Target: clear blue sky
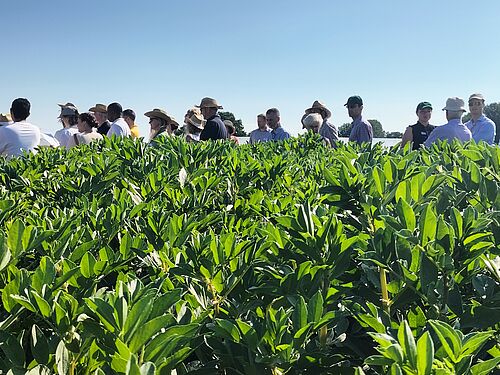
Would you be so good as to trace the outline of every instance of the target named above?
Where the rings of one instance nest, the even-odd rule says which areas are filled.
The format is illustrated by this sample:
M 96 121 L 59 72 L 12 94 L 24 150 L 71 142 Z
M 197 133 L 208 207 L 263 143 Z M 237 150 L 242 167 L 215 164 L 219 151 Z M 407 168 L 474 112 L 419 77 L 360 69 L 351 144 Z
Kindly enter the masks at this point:
M 180 120 L 187 109 L 205 96 L 212 97 L 242 120 L 247 132 L 255 128 L 256 115 L 271 107 L 280 108 L 283 126 L 294 134 L 301 132 L 300 117 L 316 98 L 322 100 L 333 111 L 332 122 L 338 126 L 350 120 L 343 105 L 349 95 L 360 95 L 365 101 L 363 116 L 381 121 L 385 130 L 400 131 L 415 120 L 415 108 L 418 101 L 428 100 L 435 106 L 431 123 L 441 124 L 446 121 L 441 110 L 448 96 L 459 96 L 465 99 L 473 92 L 482 92 L 488 102 L 500 102 L 500 1 L 408 1 L 392 0 L 326 1 L 260 0 L 248 1 L 210 0 L 128 1 L 106 0 L 94 1 L 29 0 L 25 1 L 4 1 L 1 6 L 0 112 L 7 112 L 14 97 L 27 97 L 32 103 L 31 121 L 50 133 L 58 129 L 58 103 L 72 101 L 83 112 L 96 103 L 118 102 L 136 111 L 142 135 L 147 136 L 149 127 L 143 113 L 155 107 L 163 108 Z

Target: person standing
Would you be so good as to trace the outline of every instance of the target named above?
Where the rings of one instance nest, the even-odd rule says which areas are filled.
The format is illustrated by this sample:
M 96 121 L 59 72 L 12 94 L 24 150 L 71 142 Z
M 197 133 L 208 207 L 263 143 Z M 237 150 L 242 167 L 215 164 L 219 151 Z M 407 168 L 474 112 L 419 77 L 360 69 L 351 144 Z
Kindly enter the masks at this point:
M 331 147 L 331 144 L 329 139 L 323 136 L 319 133 L 322 126 L 324 122 L 324 118 L 318 113 L 309 113 L 309 114 L 305 116 L 302 120 L 303 127 L 308 131 L 314 133 L 319 134 L 324 145 L 327 146 Z
M 131 109 L 127 109 L 123 111 L 123 117 L 125 121 L 129 127 L 131 132 L 131 137 L 134 138 L 139 138 L 139 129 L 137 125 L 135 123 L 136 116 L 135 112 Z
M 145 113 L 144 115 L 149 118 L 150 130 L 150 134 L 149 145 L 155 147 L 158 143 L 158 141 L 164 137 L 169 137 L 174 136 L 174 131 L 177 129 L 179 125 L 175 119 L 162 109 L 156 108 L 152 110 Z
M 427 139 L 430 134 L 435 128 L 435 126 L 429 124 L 430 119 L 432 114 L 432 105 L 428 102 L 422 102 L 417 105 L 416 112 L 418 119 L 417 123 L 413 125 L 408 126 L 402 138 L 401 145 L 403 149 L 407 142 L 412 142 L 412 150 L 418 150 L 423 144 Z
M 98 124 L 93 113 L 89 112 L 87 113 L 83 113 L 78 116 L 78 121 L 77 125 L 79 133 L 73 135 L 70 142 L 70 147 L 77 146 L 83 144 L 88 144 L 93 141 L 100 140 L 104 137 L 99 133 L 97 131 Z
M 266 120 L 267 124 L 271 130 L 271 141 L 281 141 L 290 138 L 290 134 L 282 128 L 280 121 L 280 111 L 276 108 L 271 108 L 266 111 Z
M 446 100 L 446 105 L 443 109 L 446 113 L 446 117 L 449 123 L 435 128 L 424 143 L 427 148 L 433 143 L 439 140 L 447 140 L 451 142 L 456 139 L 462 142 L 468 141 L 472 139 L 472 135 L 469 129 L 463 124 L 461 120 L 465 111 L 465 104 L 464 100 L 458 97 L 451 97 Z
M 109 129 L 111 125 L 107 118 L 107 106 L 103 104 L 96 104 L 95 106 L 89 109 L 89 112 L 93 112 L 96 120 L 98 124 L 97 131 L 100 135 L 106 136 Z
M 26 98 L 17 98 L 12 103 L 10 112 L 13 123 L 5 125 L 0 127 L 0 154 L 10 157 L 22 155 L 24 151 L 36 152 L 36 147 L 40 146 L 41 132 L 39 128 L 26 121 L 30 114 L 31 104 Z
M 327 120 L 331 117 L 331 112 L 324 104 L 317 100 L 316 99 L 310 108 L 306 109 L 302 120 L 304 120 L 307 115 L 312 114 L 320 114 L 323 120 L 323 122 L 319 130 L 319 133 L 323 138 L 328 139 L 330 145 L 334 147 L 339 140 L 338 135 L 338 131 L 336 127 L 331 123 Z
M 477 143 L 483 141 L 489 144 L 494 144 L 496 126 L 493 121 L 484 115 L 485 100 L 482 94 L 476 93 L 470 96 L 468 102 L 471 119 L 464 124 L 471 132 L 473 140 Z
M 108 120 L 112 122 L 109 131 L 107 132 L 107 136 L 110 137 L 114 135 L 122 137 L 130 137 L 131 133 L 130 129 L 128 125 L 125 121 L 122 116 L 122 106 L 118 103 L 115 102 L 108 105 L 107 110 L 107 114 Z
M 54 133 L 54 137 L 59 143 L 60 147 L 71 148 L 71 139 L 73 135 L 78 133 L 77 122 L 78 124 L 78 116 L 79 114 L 77 108 L 71 103 L 64 104 L 58 104 L 61 108 L 61 112 L 59 118 L 64 128 L 58 130 Z
M 259 114 L 257 117 L 257 124 L 258 128 L 252 131 L 251 130 L 249 141 L 250 144 L 255 144 L 259 142 L 267 142 L 271 140 L 271 133 L 268 128 L 267 125 L 266 120 L 266 116 L 263 114 Z
M 352 96 L 348 98 L 347 103 L 343 106 L 347 106 L 349 116 L 353 119 L 351 131 L 349 137 L 349 141 L 356 142 L 360 144 L 367 142 L 371 143 L 373 139 L 373 130 L 371 124 L 367 121 L 363 119 L 362 115 L 363 105 L 363 99 L 359 96 Z
M 215 99 L 206 97 L 201 100 L 201 104 L 195 107 L 200 108 L 202 114 L 206 122 L 202 131 L 200 135 L 200 140 L 210 140 L 229 139 L 228 134 L 225 126 L 221 118 L 218 113 L 218 109 L 223 109 L 223 107 L 219 105 Z

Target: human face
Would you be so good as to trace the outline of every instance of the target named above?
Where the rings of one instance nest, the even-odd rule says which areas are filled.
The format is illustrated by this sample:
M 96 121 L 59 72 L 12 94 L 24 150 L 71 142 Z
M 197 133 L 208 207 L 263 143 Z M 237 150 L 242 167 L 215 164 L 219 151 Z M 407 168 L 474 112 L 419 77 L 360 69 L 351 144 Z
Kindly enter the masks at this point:
M 155 131 L 159 129 L 161 125 L 161 123 L 160 119 L 153 117 L 151 117 L 149 121 L 150 126 L 151 130 L 155 130 Z
M 88 131 L 91 127 L 84 121 L 82 121 L 79 119 L 78 118 L 77 125 L 78 131 L 81 133 Z
M 315 123 L 310 126 L 309 126 L 308 130 L 313 132 L 314 133 L 319 133 L 320 125 L 321 124 Z
M 259 129 L 262 130 L 266 130 L 267 128 L 266 118 L 261 116 L 258 116 L 257 119 L 257 124 Z
M 105 113 L 99 112 L 93 112 L 97 122 L 99 125 L 105 122 L 107 117 Z
M 421 109 L 417 112 L 418 120 L 421 124 L 426 125 L 429 123 L 431 117 L 432 111 L 432 109 L 428 108 L 423 108 L 425 109 Z
M 114 113 L 108 110 L 107 113 L 107 117 L 109 120 L 109 121 L 113 122 L 119 118 L 120 117 L 119 113 Z
M 478 117 L 482 115 L 484 108 L 484 103 L 482 100 L 476 99 L 471 99 L 469 102 L 469 109 L 472 116 L 476 116 Z
M 348 115 L 353 119 L 354 119 L 360 116 L 362 112 L 363 106 L 361 106 L 358 104 L 350 104 L 347 106 L 348 110 Z
M 266 121 L 268 126 L 273 130 L 278 128 L 279 127 L 280 117 L 275 113 L 271 112 L 267 114 L 266 115 Z

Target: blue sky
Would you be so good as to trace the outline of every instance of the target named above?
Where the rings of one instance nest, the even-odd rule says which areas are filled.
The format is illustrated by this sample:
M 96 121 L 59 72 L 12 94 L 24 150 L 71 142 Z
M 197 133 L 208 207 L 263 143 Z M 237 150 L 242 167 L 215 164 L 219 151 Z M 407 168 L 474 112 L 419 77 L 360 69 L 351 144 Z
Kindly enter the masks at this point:
M 283 127 L 295 134 L 301 131 L 300 118 L 316 98 L 322 100 L 333 111 L 332 122 L 338 126 L 350 120 L 343 105 L 349 95 L 361 95 L 365 103 L 363 114 L 370 119 L 378 119 L 387 131 L 401 131 L 416 120 L 415 108 L 419 101 L 428 100 L 435 106 L 431 123 L 441 124 L 446 121 L 441 110 L 448 96 L 459 96 L 465 99 L 473 92 L 482 92 L 488 102 L 500 102 L 500 51 L 498 44 L 500 33 L 500 1 L 383 1 L 362 0 L 356 1 L 260 1 L 215 0 L 149 1 L 86 0 L 77 2 L 56 0 L 5 1 L 1 7 L 0 112 L 7 112 L 14 97 L 27 97 L 32 103 L 31 121 L 50 134 L 59 128 L 57 103 L 73 101 L 82 112 L 96 103 L 120 102 L 124 108 L 135 109 L 142 136 L 149 134 L 147 120 L 143 113 L 155 107 L 163 108 L 180 120 L 187 109 L 206 96 L 215 97 L 224 108 L 242 119 L 247 132 L 256 127 L 256 115 L 272 107 L 280 108 Z

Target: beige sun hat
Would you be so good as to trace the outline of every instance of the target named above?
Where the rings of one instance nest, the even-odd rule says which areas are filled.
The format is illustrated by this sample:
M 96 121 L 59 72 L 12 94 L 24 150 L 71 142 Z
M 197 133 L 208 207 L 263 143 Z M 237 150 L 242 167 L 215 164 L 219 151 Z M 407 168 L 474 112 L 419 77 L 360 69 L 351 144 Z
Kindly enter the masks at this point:
M 104 104 L 96 104 L 96 105 L 92 107 L 87 111 L 92 112 L 103 113 L 107 113 L 107 106 Z
M 446 106 L 442 109 L 443 111 L 447 110 L 448 111 L 457 112 L 459 111 L 466 112 L 465 105 L 465 103 L 463 99 L 458 97 L 449 97 L 446 102 Z
M 165 111 L 161 109 L 156 108 L 151 111 L 144 113 L 145 116 L 151 118 L 159 118 L 164 119 L 167 123 L 171 125 L 174 130 L 178 128 L 180 124 L 176 121 L 174 117 L 170 115 Z
M 305 110 L 306 115 L 307 114 L 309 114 L 314 110 L 320 110 L 325 112 L 326 116 L 326 118 L 330 118 L 331 116 L 331 112 L 323 103 L 319 102 L 321 101 L 315 100 L 311 107 Z
M 204 126 L 205 122 L 202 115 L 197 113 L 193 113 L 186 121 L 186 124 L 190 124 L 197 128 L 197 129 L 202 130 L 204 129 Z
M 479 93 L 475 93 L 471 95 L 470 96 L 468 100 L 469 101 L 474 100 L 472 99 L 476 99 L 484 102 L 485 100 L 483 95 Z
M 195 107 L 200 108 L 214 108 L 223 109 L 223 107 L 219 105 L 215 99 L 207 97 L 206 97 L 202 99 L 200 105 L 196 105 Z

